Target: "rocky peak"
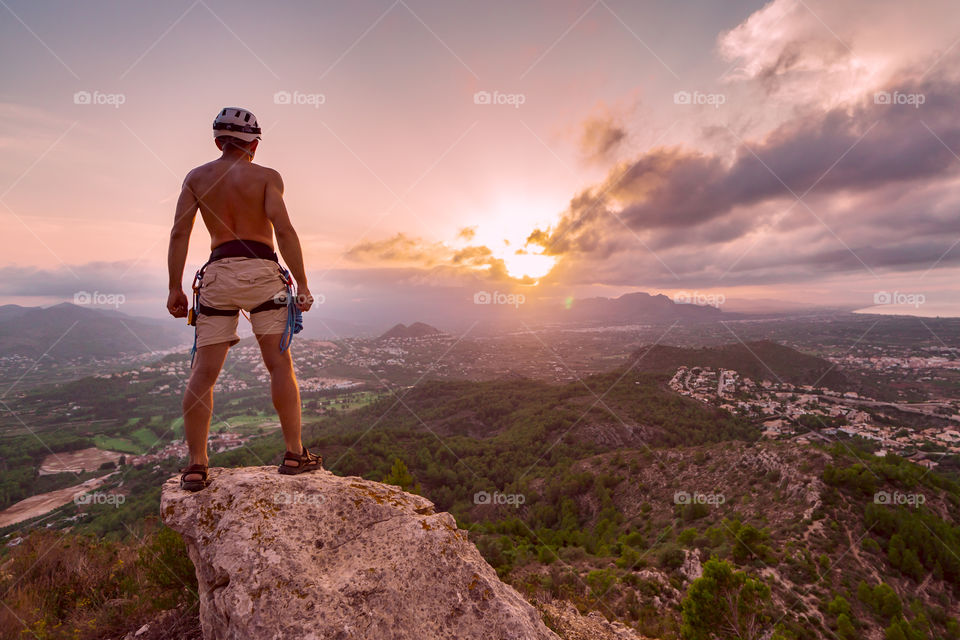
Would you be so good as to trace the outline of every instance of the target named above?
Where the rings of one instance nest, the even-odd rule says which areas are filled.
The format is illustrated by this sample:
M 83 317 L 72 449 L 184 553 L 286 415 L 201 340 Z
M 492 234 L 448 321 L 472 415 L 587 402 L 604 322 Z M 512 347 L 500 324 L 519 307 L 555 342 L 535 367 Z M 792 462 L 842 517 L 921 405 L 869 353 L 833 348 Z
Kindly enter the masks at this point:
M 543 624 L 538 612 L 511 587 L 502 583 L 449 513 L 435 513 L 431 501 L 384 484 L 318 471 L 296 476 L 279 475 L 274 466 L 230 469 L 211 468 L 212 485 L 195 494 L 179 490 L 177 477 L 167 481 L 162 489 L 161 510 L 163 522 L 183 535 L 199 581 L 200 618 L 205 640 L 298 637 L 306 639 L 393 639 L 454 638 L 547 640 L 559 638 Z

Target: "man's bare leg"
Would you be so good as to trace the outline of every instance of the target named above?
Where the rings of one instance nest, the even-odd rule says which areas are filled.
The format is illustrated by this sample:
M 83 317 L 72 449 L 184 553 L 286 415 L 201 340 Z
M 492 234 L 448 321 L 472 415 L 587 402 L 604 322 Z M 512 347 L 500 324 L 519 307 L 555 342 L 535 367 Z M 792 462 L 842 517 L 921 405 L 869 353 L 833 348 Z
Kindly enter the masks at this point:
M 213 405 L 213 387 L 218 377 L 226 357 L 230 342 L 198 347 L 194 364 L 183 399 L 184 431 L 189 450 L 189 464 L 208 465 L 207 441 Z M 201 480 L 199 474 L 188 474 L 187 481 Z
M 290 350 L 280 351 L 281 334 L 267 334 L 257 336 L 263 360 L 271 378 L 271 392 L 273 403 L 279 418 L 286 447 L 289 452 L 300 455 L 303 449 L 301 438 L 301 410 L 299 390 L 295 376 Z

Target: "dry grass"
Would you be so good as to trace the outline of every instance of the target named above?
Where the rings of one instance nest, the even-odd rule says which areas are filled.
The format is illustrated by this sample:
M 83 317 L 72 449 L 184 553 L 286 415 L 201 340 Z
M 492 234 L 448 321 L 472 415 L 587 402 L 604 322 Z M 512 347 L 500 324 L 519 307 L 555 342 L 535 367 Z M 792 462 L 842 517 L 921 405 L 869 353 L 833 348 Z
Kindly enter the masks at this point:
M 26 638 L 81 640 L 120 637 L 157 617 L 159 611 L 176 607 L 196 612 L 196 580 L 182 541 L 177 534 L 148 521 L 142 535 L 120 542 L 106 541 L 95 537 L 48 531 L 36 531 L 29 534 L 19 546 L 11 548 L 0 562 L 0 640 L 22 640 Z

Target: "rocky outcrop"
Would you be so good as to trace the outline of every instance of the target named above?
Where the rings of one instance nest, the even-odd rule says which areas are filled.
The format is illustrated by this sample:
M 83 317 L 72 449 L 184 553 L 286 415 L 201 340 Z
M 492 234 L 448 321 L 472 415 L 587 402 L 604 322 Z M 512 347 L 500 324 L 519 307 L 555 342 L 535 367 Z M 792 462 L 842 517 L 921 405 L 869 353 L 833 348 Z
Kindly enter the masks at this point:
M 581 615 L 573 604 L 565 601 L 543 602 L 538 605 L 553 629 L 557 630 L 565 640 L 650 640 L 641 635 L 619 622 L 609 622 L 599 611 L 592 611 L 585 615 Z
M 200 603 L 200 618 L 205 640 L 290 638 L 356 640 L 453 638 L 554 640 L 558 637 L 544 625 L 537 611 L 511 587 L 502 583 L 449 513 L 435 513 L 432 502 L 389 485 L 318 471 L 296 476 L 280 476 L 274 467 L 211 469 L 212 486 L 194 494 L 180 490 L 174 477 L 163 486 L 161 505 L 162 520 L 183 536 L 198 575 Z
M 686 581 L 692 581 L 702 577 L 703 571 L 698 551 L 684 549 L 684 560 L 682 565 L 679 569 L 680 574 L 684 577 Z

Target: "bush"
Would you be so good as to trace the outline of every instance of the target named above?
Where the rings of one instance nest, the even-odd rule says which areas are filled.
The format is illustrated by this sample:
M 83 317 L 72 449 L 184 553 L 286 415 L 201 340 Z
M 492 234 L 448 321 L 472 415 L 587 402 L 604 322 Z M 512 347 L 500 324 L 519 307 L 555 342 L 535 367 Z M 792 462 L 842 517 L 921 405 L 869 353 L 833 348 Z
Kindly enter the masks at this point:
M 592 596 L 598 599 L 604 597 L 616 581 L 616 575 L 611 569 L 604 569 L 600 570 L 594 570 L 589 572 L 586 577 L 586 582 L 590 589 Z
M 837 623 L 837 630 L 839 637 L 845 640 L 856 640 L 859 636 L 848 614 L 843 613 L 838 616 Z
M 9 550 L 0 579 L 0 593 L 4 594 L 4 607 L 0 608 L 0 639 L 7 640 L 36 637 L 46 640 L 90 640 L 106 637 L 121 637 L 155 616 L 158 607 L 170 608 L 183 604 L 192 605 L 196 600 L 196 580 L 194 571 L 180 536 L 167 528 L 149 529 L 157 525 L 147 522 L 148 533 L 141 539 L 116 542 L 93 536 L 38 530 L 26 536 L 21 544 Z
M 571 563 L 584 560 L 587 556 L 586 552 L 582 547 L 576 546 L 572 546 L 560 548 L 558 554 L 563 561 L 567 563 Z
M 144 572 L 149 582 L 154 588 L 153 596 L 155 605 L 162 610 L 175 605 L 185 590 L 190 600 L 198 599 L 198 586 L 195 569 L 188 555 L 185 543 L 180 535 L 163 525 L 156 533 L 152 540 L 139 549 L 137 562 Z
M 843 596 L 836 596 L 827 606 L 827 611 L 832 615 L 838 616 L 841 614 L 845 614 L 850 615 L 851 609 L 848 601 Z
M 699 502 L 688 502 L 682 509 L 681 516 L 684 521 L 689 522 L 697 520 L 709 515 L 710 511 L 710 506 Z
M 681 532 L 678 536 L 678 542 L 684 546 L 688 546 L 692 545 L 697 538 L 698 533 L 697 529 L 693 528 L 687 528 Z
M 668 570 L 672 570 L 677 569 L 682 566 L 686 558 L 686 554 L 682 549 L 676 548 L 667 548 L 658 553 L 658 563 L 661 568 Z

